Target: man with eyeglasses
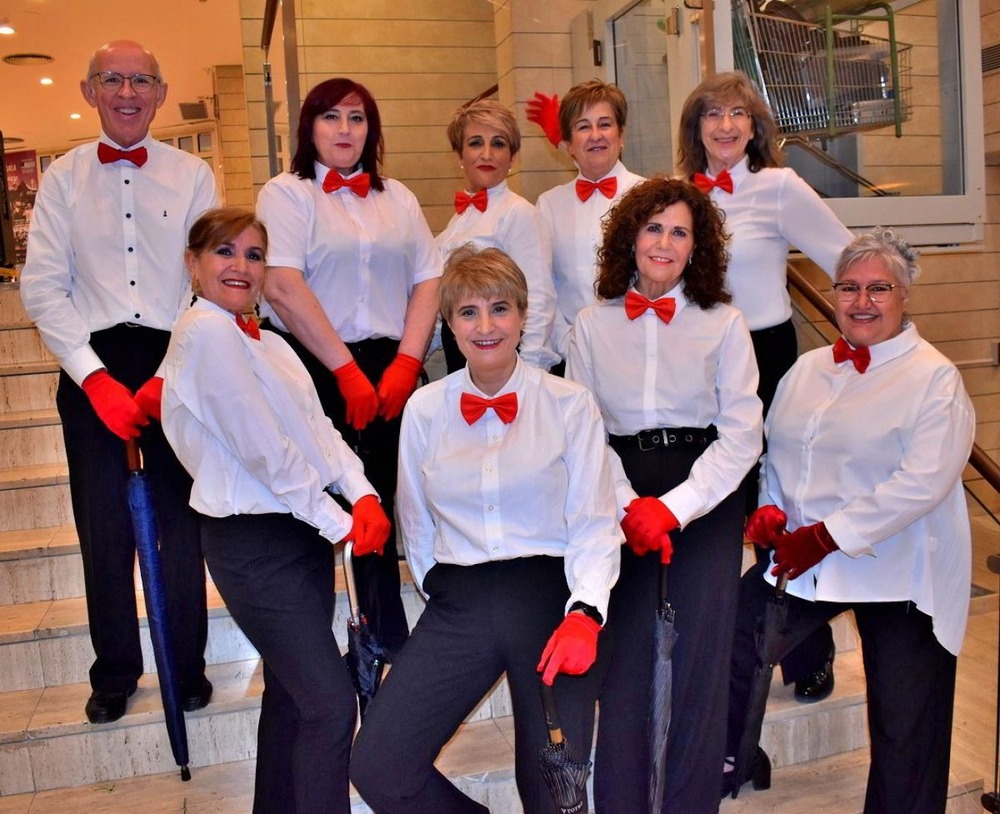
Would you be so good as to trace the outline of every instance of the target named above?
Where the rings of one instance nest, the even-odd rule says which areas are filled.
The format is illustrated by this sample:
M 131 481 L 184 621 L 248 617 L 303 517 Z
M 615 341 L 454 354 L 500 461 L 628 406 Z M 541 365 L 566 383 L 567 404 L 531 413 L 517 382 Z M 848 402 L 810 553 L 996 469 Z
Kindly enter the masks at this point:
M 191 298 L 183 257 L 189 227 L 203 211 L 216 205 L 216 185 L 205 161 L 157 141 L 148 130 L 168 91 L 154 56 L 136 42 L 115 40 L 96 50 L 80 87 L 86 101 L 99 112 L 101 139 L 75 148 L 54 162 L 44 174 L 33 215 L 20 289 L 25 308 L 62 367 L 56 398 L 66 445 L 72 504 L 83 559 L 90 634 L 96 657 L 90 669 L 91 694 L 85 710 L 91 724 L 120 719 L 143 671 L 134 586 L 135 545 L 126 498 L 125 439 L 140 438 L 157 513 L 165 583 L 183 705 L 189 712 L 207 705 L 213 688 L 204 675 L 207 629 L 205 581 L 197 518 L 188 505 L 191 481 L 168 447 L 159 424 L 160 379 L 157 375 L 175 318 Z

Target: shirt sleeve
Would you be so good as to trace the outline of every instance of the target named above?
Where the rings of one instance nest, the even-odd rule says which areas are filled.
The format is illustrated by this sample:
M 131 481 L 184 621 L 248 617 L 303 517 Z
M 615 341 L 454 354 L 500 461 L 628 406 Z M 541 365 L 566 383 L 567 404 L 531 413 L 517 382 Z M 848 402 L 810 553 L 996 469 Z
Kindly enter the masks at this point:
M 296 182 L 289 176 L 280 176 L 267 182 L 259 193 L 257 203 L 257 216 L 268 229 L 268 243 L 267 262 L 268 266 L 293 268 L 304 272 L 306 268 L 308 248 L 307 237 L 310 231 L 309 224 L 310 219 L 308 210 L 296 193 L 303 191 L 295 186 Z M 304 185 L 310 182 L 299 179 L 297 184 Z
M 387 184 L 392 183 L 398 188 L 399 194 L 396 200 L 402 200 L 408 217 L 410 232 L 413 244 L 412 264 L 410 270 L 410 293 L 417 284 L 442 276 L 443 260 L 434 240 L 428 224 L 418 201 L 411 191 L 399 182 L 388 180 Z
M 822 268 L 832 280 L 839 255 L 853 238 L 852 234 L 841 222 L 834 213 L 805 181 L 793 171 L 789 170 L 781 190 L 781 197 L 778 208 L 779 218 L 779 229 L 784 239 Z
M 853 499 L 824 520 L 827 529 L 842 551 L 853 557 L 875 554 L 873 545 L 894 535 L 937 507 L 953 489 L 967 463 L 975 432 L 975 415 L 956 368 L 949 366 L 938 370 L 924 399 L 916 421 L 909 434 L 898 470 L 871 492 Z
M 68 185 L 71 180 L 70 172 L 54 167 L 43 178 L 33 211 L 27 246 L 27 258 L 20 279 L 20 291 L 25 310 L 40 332 L 47 346 L 58 359 L 63 368 L 78 385 L 89 375 L 104 365 L 90 345 L 90 333 L 85 321 L 76 308 L 72 299 L 73 261 L 71 230 L 71 206 Z
M 430 569 L 435 563 L 434 556 L 435 524 L 427 502 L 423 486 L 422 463 L 426 460 L 428 445 L 427 424 L 411 400 L 403 410 L 399 447 L 396 505 L 399 531 L 402 539 L 408 564 L 416 586 L 426 595 L 423 589 L 423 580 Z
M 556 309 L 556 297 L 551 270 L 551 251 L 547 232 L 543 227 L 534 208 L 525 202 L 522 206 L 512 207 L 505 217 L 501 242 L 525 276 L 528 290 L 528 308 L 520 348 L 520 356 L 532 366 L 547 370 L 559 361 L 559 357 L 550 349 L 551 331 Z
M 709 512 L 737 488 L 762 451 L 762 403 L 757 395 L 758 371 L 749 333 L 741 315 L 737 311 L 735 319 L 731 320 L 721 345 L 716 386 L 719 409 L 715 424 L 719 436 L 695 462 L 686 480 L 659 498 L 673 513 L 682 527 Z
M 566 468 L 569 476 L 565 511 L 568 537 L 565 559 L 565 572 L 570 595 L 566 610 L 576 601 L 595 606 L 606 620 L 609 594 L 619 575 L 620 551 L 624 538 L 617 521 L 611 470 L 608 462 L 604 426 L 595 400 L 589 392 L 582 392 L 565 415 L 567 430 L 567 449 Z
M 307 421 L 300 408 L 290 399 L 282 398 L 282 382 L 264 381 L 255 370 L 241 335 L 225 316 L 208 314 L 190 322 L 176 338 L 177 350 L 167 367 L 168 382 L 182 405 L 210 434 L 232 454 L 247 473 L 270 488 L 275 497 L 296 517 L 316 527 L 326 539 L 336 543 L 350 531 L 352 520 L 323 490 L 329 482 L 357 482 L 362 465 L 339 438 L 338 456 L 330 458 L 330 471 L 319 472 L 293 439 L 312 436 Z

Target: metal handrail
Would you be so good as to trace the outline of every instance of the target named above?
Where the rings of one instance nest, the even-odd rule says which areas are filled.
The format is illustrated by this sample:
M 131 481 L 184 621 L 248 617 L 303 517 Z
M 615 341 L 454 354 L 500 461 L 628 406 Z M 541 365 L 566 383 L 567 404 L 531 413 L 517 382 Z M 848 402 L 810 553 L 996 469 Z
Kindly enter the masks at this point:
M 794 289 L 808 301 L 827 321 L 836 326 L 834 307 L 829 302 L 807 279 L 802 273 L 792 266 L 788 264 L 787 273 L 787 279 Z M 969 458 L 969 463 L 973 468 L 995 491 L 1000 492 L 1000 465 L 993 459 L 980 447 L 974 443 Z

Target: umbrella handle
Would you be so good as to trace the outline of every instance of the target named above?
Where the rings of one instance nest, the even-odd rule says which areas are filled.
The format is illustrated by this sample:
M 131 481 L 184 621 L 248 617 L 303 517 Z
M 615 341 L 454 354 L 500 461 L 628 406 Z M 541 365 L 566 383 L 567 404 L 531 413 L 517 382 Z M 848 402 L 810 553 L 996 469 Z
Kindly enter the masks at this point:
M 125 446 L 127 466 L 130 473 L 138 473 L 143 471 L 143 467 L 142 454 L 137 439 L 130 439 L 125 441 Z
M 343 551 L 343 562 L 346 587 L 351 618 L 356 621 L 360 619 L 360 612 L 354 571 L 353 566 L 353 549 L 354 545 L 353 541 L 349 540 L 344 542 Z
M 542 681 L 540 684 L 542 705 L 544 713 L 549 742 L 554 745 L 558 745 L 563 743 L 565 739 L 562 732 L 554 691 L 554 687 Z
M 787 573 L 782 573 L 778 578 L 775 588 L 775 597 L 778 599 L 783 599 L 786 595 L 787 586 L 789 578 Z

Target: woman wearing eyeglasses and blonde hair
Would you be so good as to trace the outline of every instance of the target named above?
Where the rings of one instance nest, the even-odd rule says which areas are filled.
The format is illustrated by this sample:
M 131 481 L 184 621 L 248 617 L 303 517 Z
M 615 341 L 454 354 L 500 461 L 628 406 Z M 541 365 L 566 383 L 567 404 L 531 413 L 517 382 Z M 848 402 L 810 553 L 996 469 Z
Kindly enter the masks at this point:
M 760 374 L 758 393 L 767 414 L 779 380 L 795 362 L 798 350 L 786 275 L 789 247 L 797 248 L 832 277 L 838 255 L 853 236 L 815 192 L 794 170 L 782 166 L 783 155 L 777 141 L 778 127 L 766 102 L 742 72 L 727 72 L 708 77 L 689 95 L 683 107 L 678 142 L 678 173 L 707 193 L 725 215 L 726 228 L 731 236 L 727 284 L 733 296 L 732 304 L 742 311 L 749 327 Z M 796 682 L 796 697 L 804 701 L 820 700 L 833 690 L 833 639 L 829 627 L 822 629 L 781 665 L 785 683 Z M 752 481 L 748 485 L 748 512 L 755 508 L 755 488 Z
M 760 563 L 743 579 L 740 622 L 735 639 L 728 754 L 735 754 L 744 721 L 750 675 L 755 665 L 754 628 L 777 576 L 788 574 L 789 629 L 802 635 L 846 609 L 853 609 L 861 640 L 868 699 L 871 760 L 864 814 L 940 814 L 945 811 L 957 655 L 963 640 L 969 604 L 971 541 L 962 477 L 976 428 L 973 408 L 957 368 L 920 336 L 905 312 L 911 285 L 919 270 L 916 252 L 890 230 L 880 228 L 856 238 L 840 256 L 834 285 L 836 320 L 843 335 L 834 346 L 805 353 L 780 383 L 766 426 L 767 446 L 760 487 L 761 508 L 751 517 L 746 533 L 758 543 L 773 545 L 772 564 Z M 760 528 L 773 523 L 782 531 L 776 534 Z

